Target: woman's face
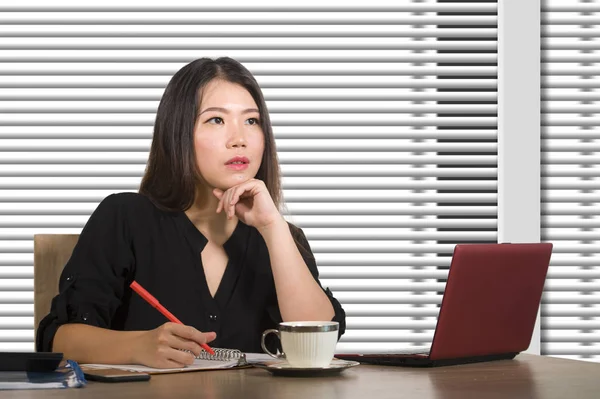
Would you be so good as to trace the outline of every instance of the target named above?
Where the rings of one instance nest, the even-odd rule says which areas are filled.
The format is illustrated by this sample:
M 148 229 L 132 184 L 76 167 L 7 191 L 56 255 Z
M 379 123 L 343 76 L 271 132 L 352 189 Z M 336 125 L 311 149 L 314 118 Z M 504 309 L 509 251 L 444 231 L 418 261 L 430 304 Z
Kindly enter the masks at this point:
M 214 79 L 204 87 L 194 129 L 194 142 L 197 162 L 201 176 L 209 187 L 224 190 L 255 177 L 260 167 L 264 148 L 264 135 L 261 128 L 258 107 L 249 92 L 241 86 L 221 79 Z

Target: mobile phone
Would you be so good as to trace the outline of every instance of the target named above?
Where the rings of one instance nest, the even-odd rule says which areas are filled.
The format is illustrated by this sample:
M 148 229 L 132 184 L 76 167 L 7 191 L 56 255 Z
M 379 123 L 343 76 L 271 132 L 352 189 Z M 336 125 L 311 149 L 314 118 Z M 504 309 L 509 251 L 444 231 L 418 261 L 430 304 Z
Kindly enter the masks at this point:
M 106 382 L 118 382 L 141 381 L 147 381 L 151 378 L 150 374 L 146 373 L 125 370 L 113 369 L 98 369 L 84 368 L 83 371 L 86 379 L 93 381 Z

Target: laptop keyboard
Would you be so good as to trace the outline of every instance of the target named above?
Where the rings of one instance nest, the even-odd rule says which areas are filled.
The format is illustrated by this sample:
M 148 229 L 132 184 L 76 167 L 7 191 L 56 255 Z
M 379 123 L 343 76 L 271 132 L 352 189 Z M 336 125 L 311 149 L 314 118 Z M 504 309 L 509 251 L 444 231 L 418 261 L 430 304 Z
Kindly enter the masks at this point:
M 391 351 L 371 353 L 365 353 L 364 356 L 391 356 L 404 355 L 423 354 L 428 355 L 430 351 L 430 347 L 404 347 Z
M 371 358 L 376 357 L 383 357 L 381 358 L 390 357 L 394 357 L 410 355 L 428 355 L 430 351 L 430 347 L 405 347 L 393 351 L 369 353 L 365 353 L 358 356 Z
M 423 354 L 428 355 L 430 351 L 430 348 L 425 348 L 421 347 L 419 348 L 403 348 L 399 350 L 396 354 Z

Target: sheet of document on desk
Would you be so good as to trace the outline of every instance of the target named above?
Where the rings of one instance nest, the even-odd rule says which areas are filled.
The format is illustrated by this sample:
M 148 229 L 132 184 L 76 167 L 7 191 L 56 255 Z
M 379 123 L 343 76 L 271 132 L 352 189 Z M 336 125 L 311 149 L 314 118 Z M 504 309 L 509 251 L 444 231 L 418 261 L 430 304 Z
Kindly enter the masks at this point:
M 171 373 L 205 370 L 225 369 L 234 367 L 238 365 L 238 361 L 225 361 L 207 360 L 195 359 L 194 364 L 180 368 L 169 368 L 167 369 L 163 368 L 159 369 L 140 365 L 123 365 L 101 364 L 84 364 L 81 366 L 100 369 L 108 369 L 106 368 L 125 370 L 148 373 L 152 374 Z
M 267 362 L 274 361 L 278 360 L 269 355 L 262 353 L 246 353 L 246 359 L 248 363 L 249 364 L 253 364 Z

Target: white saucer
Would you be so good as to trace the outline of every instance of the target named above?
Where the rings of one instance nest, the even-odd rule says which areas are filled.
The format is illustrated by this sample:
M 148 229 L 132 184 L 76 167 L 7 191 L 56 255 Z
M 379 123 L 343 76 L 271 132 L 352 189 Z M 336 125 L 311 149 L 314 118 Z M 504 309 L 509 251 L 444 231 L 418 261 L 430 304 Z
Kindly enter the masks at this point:
M 294 367 L 285 361 L 281 361 L 265 362 L 254 364 L 255 366 L 266 369 L 274 375 L 302 377 L 315 376 L 325 376 L 339 373 L 348 368 L 356 366 L 360 364 L 359 362 L 334 359 L 328 366 L 322 367 Z

